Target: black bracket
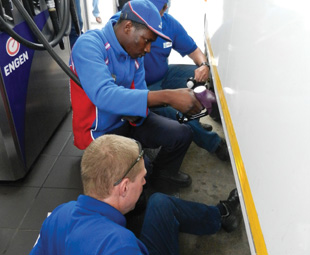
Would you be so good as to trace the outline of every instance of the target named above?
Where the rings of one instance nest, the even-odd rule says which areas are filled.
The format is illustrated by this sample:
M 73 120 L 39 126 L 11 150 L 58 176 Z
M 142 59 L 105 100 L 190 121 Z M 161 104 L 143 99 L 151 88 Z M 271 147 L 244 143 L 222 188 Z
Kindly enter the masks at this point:
M 206 110 L 205 112 L 193 115 L 188 116 L 178 112 L 176 114 L 177 121 L 182 124 L 183 123 L 187 123 L 189 121 L 203 117 L 208 115 L 208 113 Z

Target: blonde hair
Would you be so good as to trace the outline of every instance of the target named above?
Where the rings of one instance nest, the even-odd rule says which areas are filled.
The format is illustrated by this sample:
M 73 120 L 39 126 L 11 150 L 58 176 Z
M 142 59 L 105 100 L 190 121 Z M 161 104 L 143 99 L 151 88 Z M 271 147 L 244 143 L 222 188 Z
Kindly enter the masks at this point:
M 91 195 L 103 199 L 109 196 L 109 195 L 114 183 L 122 177 L 134 161 L 135 161 L 139 154 L 139 148 L 135 140 L 121 136 L 115 135 L 103 135 L 92 142 L 84 152 L 81 163 L 81 174 L 84 192 L 85 195 Z M 141 168 L 141 162 L 138 162 L 130 171 L 126 176 L 133 182 L 139 173 Z

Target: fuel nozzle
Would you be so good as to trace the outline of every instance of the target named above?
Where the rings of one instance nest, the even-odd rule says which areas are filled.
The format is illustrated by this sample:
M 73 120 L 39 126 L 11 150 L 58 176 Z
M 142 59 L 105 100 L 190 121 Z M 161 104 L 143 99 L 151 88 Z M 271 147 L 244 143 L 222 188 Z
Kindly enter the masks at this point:
M 199 86 L 205 86 L 205 82 L 198 82 L 194 79 L 196 78 L 191 77 L 187 79 L 187 84 L 186 84 L 188 88 L 193 89 L 194 89 Z
M 215 94 L 211 91 L 205 88 L 207 87 L 204 86 L 198 86 L 194 89 L 194 93 L 196 97 L 203 106 L 204 106 L 208 113 L 209 115 L 212 111 L 212 109 L 213 105 L 217 103 Z
M 193 90 L 196 97 L 206 110 L 206 111 L 200 113 L 195 115 L 189 116 L 177 112 L 176 115 L 177 120 L 181 123 L 185 123 L 191 120 L 197 119 L 205 116 L 211 113 L 212 111 L 213 106 L 216 105 L 216 98 L 214 93 L 206 88 L 205 83 L 200 83 L 196 81 L 193 77 L 190 77 L 187 81 L 187 87 Z

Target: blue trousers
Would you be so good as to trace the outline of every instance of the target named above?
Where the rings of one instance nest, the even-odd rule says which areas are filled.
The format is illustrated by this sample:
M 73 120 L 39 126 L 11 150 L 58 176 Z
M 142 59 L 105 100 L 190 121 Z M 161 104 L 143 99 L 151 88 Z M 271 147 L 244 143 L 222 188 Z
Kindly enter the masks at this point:
M 77 34 L 74 26 L 72 22 L 71 27 L 71 31 L 69 36 L 70 44 L 71 49 L 79 36 Z M 83 22 L 81 14 L 81 11 L 80 0 L 75 0 L 76 9 L 78 17 L 80 29 L 81 31 L 83 28 Z
M 148 84 L 148 89 L 152 91 L 164 89 L 168 89 L 187 88 L 186 83 L 188 78 L 194 77 L 194 71 L 197 67 L 193 65 L 169 65 L 169 69 L 163 79 L 157 82 L 152 84 Z M 212 153 L 216 150 L 221 140 L 217 133 L 205 130 L 200 124 L 198 119 L 187 122 L 186 125 L 190 126 L 193 132 L 193 141 L 200 147 Z M 160 115 L 177 121 L 176 115 L 177 111 L 171 107 L 159 107 L 157 108 L 152 108 L 151 110 Z
M 161 148 L 154 161 L 152 162 L 153 166 L 153 172 L 159 173 L 162 172 L 169 175 L 174 175 L 179 171 L 185 155 L 192 141 L 192 131 L 187 125 L 181 124 L 176 121 L 167 118 L 156 114 L 151 111 L 141 126 L 132 126 L 127 122 L 122 126 L 109 132 L 111 134 L 115 134 L 133 138 L 140 142 L 143 147 L 155 149 L 161 147 Z
M 100 12 L 98 6 L 98 1 L 100 0 L 93 0 L 92 4 L 93 8 L 93 9 L 92 13 L 94 17 L 99 17 Z
M 155 193 L 149 199 L 141 232 L 140 240 L 145 244 L 149 251 L 150 255 L 175 255 L 179 254 L 179 232 L 182 232 L 197 235 L 210 235 L 216 233 L 221 227 L 221 216 L 217 207 L 194 202 L 187 201 L 160 193 Z

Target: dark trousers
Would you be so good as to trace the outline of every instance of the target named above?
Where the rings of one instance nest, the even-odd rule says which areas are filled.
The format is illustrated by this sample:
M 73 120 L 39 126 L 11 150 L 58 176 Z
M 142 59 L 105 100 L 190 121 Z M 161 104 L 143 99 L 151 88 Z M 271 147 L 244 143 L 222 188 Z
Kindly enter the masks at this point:
M 210 235 L 216 233 L 221 227 L 221 216 L 217 206 L 210 206 L 200 203 L 188 201 L 159 193 L 155 193 L 149 199 L 141 233 L 140 240 L 144 243 L 148 250 L 150 255 L 179 255 L 179 232 L 197 235 Z
M 192 132 L 189 126 L 181 124 L 176 121 L 167 118 L 156 114 L 151 111 L 142 125 L 134 127 L 127 122 L 122 126 L 108 133 L 133 138 L 141 143 L 143 147 L 155 149 L 161 147 L 161 148 L 157 156 L 153 162 L 153 174 L 163 173 L 167 175 L 175 175 L 179 170 L 185 155 L 192 141 Z

